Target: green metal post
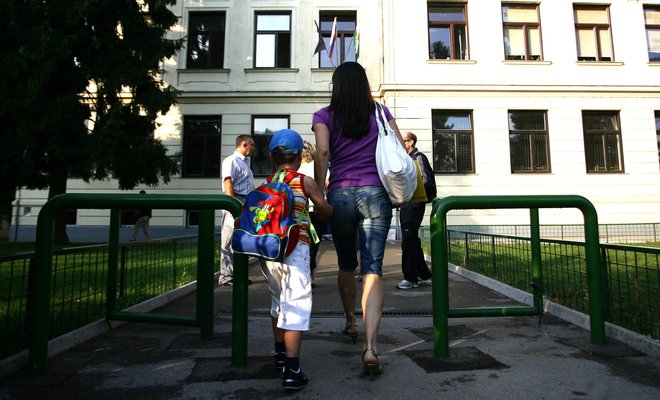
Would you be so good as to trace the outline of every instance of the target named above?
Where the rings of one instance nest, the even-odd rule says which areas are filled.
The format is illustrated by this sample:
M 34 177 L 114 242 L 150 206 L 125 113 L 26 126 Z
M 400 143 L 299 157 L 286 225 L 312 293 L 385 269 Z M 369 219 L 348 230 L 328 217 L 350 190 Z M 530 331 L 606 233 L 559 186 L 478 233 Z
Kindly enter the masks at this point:
M 116 311 L 117 299 L 117 282 L 118 272 L 119 250 L 120 211 L 121 210 L 115 208 L 111 210 L 110 217 L 109 235 L 108 256 L 108 275 L 106 301 L 106 318 L 108 318 Z
M 530 221 L 531 253 L 532 281 L 533 303 L 540 316 L 543 312 L 543 288 L 541 252 L 540 231 L 539 212 L 538 208 L 530 208 Z
M 244 366 L 247 361 L 247 349 L 248 323 L 247 319 L 248 313 L 248 256 L 240 254 L 234 254 L 233 286 L 232 299 L 232 357 L 231 361 L 233 366 Z
M 47 358 L 49 333 L 49 327 L 50 283 L 52 267 L 52 243 L 54 235 L 54 226 L 57 207 L 46 203 L 38 215 L 35 249 L 35 262 L 30 266 L 35 268 L 33 292 L 28 295 L 32 300 L 32 319 L 29 324 L 30 330 L 30 341 L 28 359 L 28 369 L 32 372 L 40 372 L 44 370 Z
M 446 210 L 442 207 L 439 199 L 434 199 L 432 205 L 431 222 L 431 243 L 432 273 L 433 277 L 432 284 L 433 326 L 434 356 L 445 358 L 449 356 L 449 338 L 448 329 L 449 307 L 448 261 L 447 242 L 448 238 L 446 224 Z
M 197 319 L 200 325 L 201 338 L 210 338 L 213 334 L 213 308 L 214 244 L 214 221 L 215 215 L 214 210 L 199 210 L 200 216 L 198 231 L 198 256 L 197 279 Z
M 585 244 L 585 254 L 587 266 L 587 273 L 589 292 L 589 302 L 590 324 L 591 342 L 595 344 L 605 344 L 605 326 L 604 311 L 603 278 L 600 262 L 600 252 L 598 222 L 597 214 L 593 205 L 584 198 L 580 208 L 584 216 Z

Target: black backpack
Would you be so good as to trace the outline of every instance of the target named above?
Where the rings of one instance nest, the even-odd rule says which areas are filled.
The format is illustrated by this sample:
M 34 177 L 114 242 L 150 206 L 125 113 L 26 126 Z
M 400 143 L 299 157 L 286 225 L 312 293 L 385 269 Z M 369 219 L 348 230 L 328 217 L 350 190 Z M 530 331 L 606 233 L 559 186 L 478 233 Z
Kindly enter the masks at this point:
M 422 153 L 417 150 L 415 150 L 411 155 L 412 158 L 417 160 L 422 170 L 423 176 L 429 177 L 428 181 L 424 185 L 427 196 L 428 202 L 430 202 L 437 197 L 437 191 L 434 173 L 426 156 Z

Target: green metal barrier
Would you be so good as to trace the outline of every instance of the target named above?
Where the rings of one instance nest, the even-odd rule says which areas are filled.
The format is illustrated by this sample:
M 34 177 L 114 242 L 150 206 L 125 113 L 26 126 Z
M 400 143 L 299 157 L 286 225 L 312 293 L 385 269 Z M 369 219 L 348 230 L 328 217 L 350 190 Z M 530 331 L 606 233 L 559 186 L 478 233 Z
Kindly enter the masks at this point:
M 199 326 L 202 339 L 213 336 L 213 289 L 215 233 L 214 224 L 216 209 L 224 209 L 238 217 L 243 204 L 233 197 L 225 195 L 170 195 L 140 194 L 62 194 L 49 200 L 40 211 L 37 223 L 34 269 L 30 274 L 35 278 L 28 297 L 31 301 L 32 314 L 29 318 L 30 334 L 29 344 L 28 369 L 33 372 L 41 372 L 45 367 L 48 352 L 50 296 L 50 281 L 52 270 L 52 246 L 56 216 L 61 210 L 69 208 L 84 209 L 110 209 L 107 304 L 106 305 L 106 319 L 191 326 Z M 117 275 L 119 251 L 120 210 L 135 208 L 176 209 L 192 209 L 200 211 L 200 221 L 198 229 L 198 256 L 196 302 L 196 312 L 194 317 L 162 314 L 116 311 Z M 236 255 L 234 259 L 234 277 L 232 313 L 232 364 L 236 366 L 245 365 L 247 360 L 247 341 L 248 257 L 243 255 Z
M 487 317 L 521 315 L 540 315 L 543 311 L 540 235 L 538 208 L 578 208 L 584 216 L 585 248 L 589 294 L 589 303 L 591 342 L 595 344 L 605 344 L 604 302 L 602 273 L 600 262 L 598 222 L 596 211 L 592 203 L 582 196 L 572 195 L 529 195 L 525 196 L 453 196 L 433 200 L 431 218 L 431 250 L 433 279 L 432 288 L 434 357 L 449 357 L 448 317 Z M 530 209 L 532 268 L 534 305 L 530 307 L 517 307 L 449 309 L 448 258 L 448 233 L 446 221 L 447 213 L 455 209 L 522 209 Z

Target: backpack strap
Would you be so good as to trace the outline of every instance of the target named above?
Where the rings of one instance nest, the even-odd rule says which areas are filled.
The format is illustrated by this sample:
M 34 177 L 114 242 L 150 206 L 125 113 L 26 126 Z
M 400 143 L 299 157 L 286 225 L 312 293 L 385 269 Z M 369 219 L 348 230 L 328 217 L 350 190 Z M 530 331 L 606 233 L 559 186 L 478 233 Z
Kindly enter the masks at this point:
M 275 172 L 274 174 L 267 178 L 267 182 L 282 182 L 288 184 L 294 179 L 298 176 L 301 176 L 301 181 L 305 180 L 304 179 L 304 175 L 290 169 L 282 169 Z M 320 240 L 316 231 L 311 221 L 307 207 L 298 215 L 297 224 L 301 224 L 304 217 L 307 216 L 308 230 L 309 235 L 311 240 L 315 243 L 319 243 Z

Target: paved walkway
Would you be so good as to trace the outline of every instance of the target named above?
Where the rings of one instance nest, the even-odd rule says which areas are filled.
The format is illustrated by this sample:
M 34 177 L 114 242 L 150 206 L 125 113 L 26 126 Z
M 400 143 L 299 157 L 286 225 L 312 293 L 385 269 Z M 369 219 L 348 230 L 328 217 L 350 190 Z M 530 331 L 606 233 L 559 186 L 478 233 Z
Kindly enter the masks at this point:
M 601 346 L 591 345 L 588 332 L 548 315 L 543 317 L 540 326 L 538 317 L 469 318 L 450 320 L 450 358 L 438 359 L 433 357 L 431 305 L 431 287 L 405 291 L 397 290 L 394 285 L 401 279 L 398 242 L 388 244 L 384 270 L 385 312 L 380 331 L 380 350 L 386 373 L 372 380 L 362 375 L 360 359 L 361 343 L 354 345 L 339 333 L 343 323 L 336 287 L 336 260 L 331 243 L 322 242 L 320 266 L 317 272 L 311 331 L 304 335 L 301 363 L 310 381 L 308 387 L 293 393 L 284 392 L 278 375 L 272 367 L 272 344 L 267 287 L 255 264 L 251 266 L 248 366 L 231 367 L 231 287 L 215 288 L 215 336 L 209 340 L 200 339 L 198 328 L 128 323 L 49 360 L 46 373 L 35 376 L 22 371 L 0 379 L 0 399 L 149 399 L 383 399 L 615 399 L 656 400 L 660 398 L 660 361 L 612 340 Z M 498 306 L 517 304 L 509 299 L 455 275 L 450 275 L 451 307 Z M 195 297 L 193 293 L 166 306 L 162 312 L 190 314 L 194 309 Z

